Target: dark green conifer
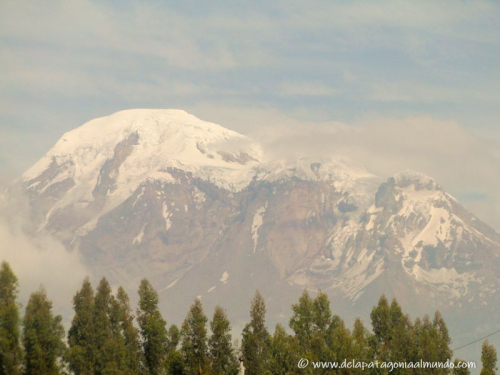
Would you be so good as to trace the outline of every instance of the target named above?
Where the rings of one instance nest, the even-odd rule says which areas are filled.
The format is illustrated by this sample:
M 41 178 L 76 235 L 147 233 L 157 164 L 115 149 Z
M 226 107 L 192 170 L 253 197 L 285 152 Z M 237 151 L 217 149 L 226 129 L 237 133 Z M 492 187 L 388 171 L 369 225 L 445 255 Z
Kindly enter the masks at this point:
M 353 347 L 353 341 L 352 336 L 349 330 L 345 325 L 344 321 L 337 316 L 334 316 L 333 320 L 334 322 L 333 327 L 331 330 L 331 342 L 329 349 L 328 358 L 332 358 L 332 361 L 341 362 L 345 360 L 350 361 L 354 360 Z M 344 374 L 349 374 L 356 373 L 351 369 L 342 369 L 337 373 Z M 331 372 L 323 370 L 322 374 L 328 374 Z M 322 356 L 314 358 L 316 360 L 322 360 Z
M 327 295 L 323 291 L 319 290 L 318 294 L 313 302 L 313 333 L 323 335 L 327 334 L 332 321 L 332 315 L 330 307 L 330 301 Z
M 436 339 L 437 341 L 437 356 L 440 361 L 444 362 L 452 357 L 452 352 L 449 346 L 451 342 L 447 326 L 440 312 L 436 310 L 433 321 L 433 326 L 435 327 L 437 335 Z
M 299 359 L 304 356 L 300 357 L 298 351 L 298 342 L 296 338 L 289 335 L 281 324 L 277 324 L 269 346 L 270 357 L 266 365 L 266 373 L 283 375 L 295 373 Z
M 231 326 L 224 310 L 220 306 L 216 306 L 212 320 L 210 323 L 212 334 L 208 341 L 209 355 L 211 362 L 211 374 L 215 375 L 230 374 L 238 374 L 238 365 L 234 353 L 231 341 Z
M 245 327 L 243 331 L 242 344 L 242 351 L 246 375 L 258 375 L 263 374 L 269 355 L 268 346 L 269 348 L 269 333 L 265 325 L 265 317 L 266 311 L 264 299 L 258 291 L 257 291 L 252 301 L 250 310 L 251 320 Z
M 459 359 L 455 359 L 454 364 L 454 366 L 453 375 L 470 375 L 470 371 L 468 368 L 460 366 L 462 367 L 458 368 L 458 365 L 461 363 L 465 363 L 465 361 Z
M 372 348 L 370 345 L 370 334 L 364 326 L 362 322 L 359 318 L 356 318 L 353 329 L 352 334 L 352 356 L 355 360 L 368 363 L 374 360 L 374 353 Z M 358 373 L 362 373 L 359 370 Z
M 180 331 L 176 324 L 172 324 L 174 325 L 171 325 L 168 331 L 168 352 L 174 351 L 176 350 L 180 340 Z
M 190 309 L 181 329 L 181 351 L 184 355 L 186 366 L 186 373 L 194 375 L 197 374 L 204 374 L 209 368 L 207 340 L 207 331 L 206 327 L 207 319 L 204 313 L 200 300 L 196 299 Z
M 139 287 L 139 307 L 137 311 L 137 320 L 140 328 L 140 332 L 142 340 L 143 355 L 145 362 L 145 366 L 150 375 L 156 375 L 161 374 L 164 369 L 164 364 L 167 351 L 167 335 L 166 322 L 163 318 L 159 310 L 159 299 L 157 291 L 152 286 L 147 279 L 143 279 Z
M 391 361 L 400 361 L 409 360 L 415 352 L 414 338 L 413 335 L 414 330 L 408 315 L 404 315 L 397 301 L 394 299 L 389 307 L 386 297 L 382 295 L 377 306 L 373 308 L 371 313 L 372 325 L 377 344 L 376 349 L 376 355 L 378 359 L 388 362 Z
M 370 315 L 372 323 L 372 328 L 375 335 L 379 343 L 382 342 L 391 340 L 391 332 L 390 311 L 388 301 L 384 294 L 379 298 L 378 306 L 374 307 Z
M 427 357 L 432 359 L 430 360 L 443 363 L 452 359 L 452 352 L 449 346 L 451 342 L 448 331 L 447 327 L 439 311 L 436 311 L 434 317 L 432 324 L 433 328 L 431 332 L 431 340 L 432 342 L 430 346 L 433 348 L 433 353 L 429 353 Z M 435 373 L 440 373 L 444 374 L 449 373 L 445 370 Z
M 95 373 L 98 375 L 105 375 L 118 374 L 122 373 L 124 369 L 125 355 L 124 340 L 119 327 L 119 312 L 113 296 L 112 295 L 111 288 L 106 278 L 102 278 L 96 290 L 93 314 L 93 320 L 95 336 Z
M 433 362 L 438 361 L 439 356 L 438 353 L 437 341 L 438 335 L 437 331 L 427 315 L 426 314 L 422 320 L 416 318 L 413 329 L 413 341 L 414 349 L 412 352 L 412 361 L 418 361 L 421 359 L 425 361 Z M 424 372 L 424 370 L 415 371 L 419 374 Z M 438 374 L 440 369 L 435 369 Z
M 184 360 L 184 356 L 178 351 L 174 350 L 170 352 L 167 358 L 166 365 L 167 374 L 172 375 L 185 375 L 187 374 L 185 369 L 186 365 Z
M 312 358 L 316 360 L 321 360 L 321 358 L 331 358 L 333 354 L 332 349 L 334 345 L 332 339 L 334 336 L 333 332 L 339 325 L 340 317 L 338 321 L 332 316 L 330 308 L 330 302 L 328 296 L 320 290 L 315 298 L 313 302 L 313 316 L 312 333 L 311 350 Z
M 16 375 L 20 374 L 21 359 L 22 355 L 20 344 L 20 331 L 19 327 L 20 323 L 19 306 L 17 302 L 18 290 L 18 279 L 7 262 L 3 261 L 0 267 L 0 375 Z
M 94 321 L 94 291 L 88 277 L 83 282 L 82 288 L 76 294 L 73 299 L 73 303 L 75 312 L 68 334 L 69 347 L 68 356 L 69 366 L 75 375 L 94 375 L 96 356 Z
M 496 365 L 497 361 L 497 354 L 494 346 L 489 344 L 487 340 L 482 344 L 482 353 L 481 357 L 482 365 L 482 369 L 479 375 L 495 375 L 497 369 Z
M 23 322 L 23 333 L 22 340 L 25 352 L 24 359 L 24 369 L 23 373 L 26 375 L 56 375 L 61 374 L 61 370 L 62 360 L 65 354 L 66 346 L 63 341 L 65 333 L 61 322 L 63 318 L 59 315 L 54 317 L 52 311 L 52 302 L 48 300 L 43 286 L 39 291 L 32 293 L 28 302 Z
M 292 316 L 289 322 L 289 326 L 294 332 L 304 353 L 310 350 L 314 327 L 314 313 L 315 315 L 314 302 L 305 288 L 298 302 L 298 303 L 292 305 Z
M 129 375 L 138 374 L 140 370 L 140 356 L 139 337 L 137 329 L 134 327 L 133 322 L 134 317 L 131 310 L 129 298 L 124 289 L 120 286 L 117 292 L 117 296 L 115 302 L 116 317 L 119 328 L 119 333 L 115 334 L 115 336 L 122 337 L 125 355 L 123 374 Z

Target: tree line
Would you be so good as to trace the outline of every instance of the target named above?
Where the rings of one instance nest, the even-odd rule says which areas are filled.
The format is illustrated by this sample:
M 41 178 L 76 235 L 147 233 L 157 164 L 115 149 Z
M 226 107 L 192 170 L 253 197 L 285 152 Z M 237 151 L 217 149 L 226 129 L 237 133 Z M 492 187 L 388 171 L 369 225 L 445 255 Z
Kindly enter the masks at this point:
M 22 319 L 18 302 L 18 280 L 8 263 L 2 262 L 0 269 L 0 375 L 60 375 L 64 374 L 87 375 L 198 375 L 202 374 L 229 375 L 244 373 L 248 375 L 291 374 L 326 374 L 332 371 L 328 369 L 298 368 L 299 360 L 340 362 L 347 361 L 417 362 L 421 360 L 432 362 L 445 362 L 452 359 L 449 334 L 441 314 L 437 311 L 432 319 L 427 316 L 413 320 L 403 311 L 395 299 L 390 303 L 383 295 L 370 314 L 372 333 L 365 327 L 360 319 L 356 319 L 352 329 L 347 328 L 342 319 L 331 312 L 328 296 L 320 291 L 313 299 L 305 289 L 297 303 L 293 304 L 289 327 L 294 334 L 289 334 L 283 325 L 277 324 L 272 335 L 268 330 L 265 319 L 266 312 L 265 301 L 258 291 L 251 302 L 250 321 L 243 328 L 241 346 L 232 342 L 231 325 L 223 308 L 217 306 L 209 323 L 200 300 L 194 300 L 180 329 L 175 324 L 168 326 L 159 309 L 159 295 L 146 278 L 142 280 L 138 289 L 139 299 L 135 317 L 128 296 L 121 286 L 113 295 L 109 282 L 103 277 L 95 290 L 87 277 L 73 299 L 74 315 L 67 336 L 62 324 L 62 317 L 52 313 L 52 304 L 43 287 L 31 294 Z M 486 341 L 482 345 L 482 375 L 492 375 L 496 373 L 497 354 L 495 348 Z M 465 368 L 451 370 L 443 369 L 394 369 L 390 374 L 469 374 L 469 370 Z M 389 374 L 388 368 L 364 369 L 337 369 L 338 374 Z

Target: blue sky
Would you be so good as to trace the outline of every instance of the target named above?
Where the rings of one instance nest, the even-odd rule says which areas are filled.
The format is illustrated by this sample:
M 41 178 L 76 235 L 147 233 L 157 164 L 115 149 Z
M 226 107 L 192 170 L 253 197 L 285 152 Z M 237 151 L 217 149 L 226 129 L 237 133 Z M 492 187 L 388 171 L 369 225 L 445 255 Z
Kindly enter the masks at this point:
M 372 171 L 385 177 L 406 168 L 412 168 L 431 175 L 483 219 L 500 229 L 500 43 L 500 3 L 495 1 L 286 1 L 195 1 L 124 1 L 94 2 L 90 1 L 0 2 L 0 173 L 4 181 L 17 176 L 45 153 L 63 133 L 91 119 L 128 108 L 181 108 L 197 116 L 260 139 L 282 153 L 330 153 L 334 149 L 361 161 Z

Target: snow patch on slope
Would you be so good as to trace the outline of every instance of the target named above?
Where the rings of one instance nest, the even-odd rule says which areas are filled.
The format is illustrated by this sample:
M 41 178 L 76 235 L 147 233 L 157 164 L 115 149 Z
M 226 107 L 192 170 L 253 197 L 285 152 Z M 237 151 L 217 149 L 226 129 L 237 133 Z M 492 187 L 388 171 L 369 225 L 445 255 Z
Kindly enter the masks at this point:
M 263 222 L 263 217 L 267 208 L 267 201 L 266 204 L 258 209 L 255 213 L 253 220 L 252 227 L 251 232 L 252 230 L 252 237 L 254 245 L 253 249 L 253 253 L 257 252 L 256 251 L 259 236 L 258 233 L 259 228 L 262 226 Z
M 134 202 L 133 201 L 132 207 L 135 207 L 136 204 L 143 195 L 144 195 L 145 187 L 142 187 L 141 191 L 137 196 Z
M 446 209 L 442 208 L 438 208 L 433 206 L 430 210 L 430 218 L 426 226 L 418 235 L 414 237 L 411 243 L 412 246 L 416 246 L 421 241 L 429 245 L 438 246 L 439 241 L 444 242 L 448 238 L 450 214 Z
M 134 246 L 136 244 L 140 244 L 144 235 L 144 230 L 146 226 L 146 224 L 144 224 L 141 229 L 141 230 L 138 235 L 134 238 L 133 242 Z
M 167 203 L 163 202 L 162 215 L 165 221 L 166 230 L 168 231 L 170 228 L 172 223 L 171 219 L 172 215 L 173 214 L 168 211 L 168 207 Z
M 436 286 L 438 290 L 447 291 L 455 298 L 459 298 L 463 295 L 467 294 L 470 282 L 480 283 L 481 279 L 476 277 L 473 273 L 470 272 L 458 273 L 455 268 L 445 268 L 425 270 L 418 265 L 413 266 L 412 273 L 416 280 L 426 284 L 432 284 Z
M 221 283 L 226 284 L 228 280 L 229 276 L 229 273 L 226 271 L 225 271 L 220 279 L 220 281 Z

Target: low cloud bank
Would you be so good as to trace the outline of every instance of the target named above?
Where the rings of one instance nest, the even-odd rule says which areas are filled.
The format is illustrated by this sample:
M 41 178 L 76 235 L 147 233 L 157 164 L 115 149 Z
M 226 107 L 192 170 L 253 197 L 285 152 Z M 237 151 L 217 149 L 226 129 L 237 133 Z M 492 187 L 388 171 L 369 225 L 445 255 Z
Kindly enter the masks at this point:
M 72 306 L 72 298 L 86 276 L 91 276 L 90 272 L 83 264 L 77 252 L 68 252 L 62 244 L 50 234 L 40 231 L 33 235 L 29 234 L 26 229 L 33 227 L 28 217 L 20 212 L 27 212 L 20 209 L 24 204 L 20 201 L 6 203 L 1 201 L 0 216 L 0 261 L 8 261 L 19 280 L 20 288 L 20 302 L 25 306 L 30 294 L 38 289 L 42 284 L 46 288 L 47 294 L 53 302 L 55 312 L 63 315 L 65 320 L 70 319 Z

